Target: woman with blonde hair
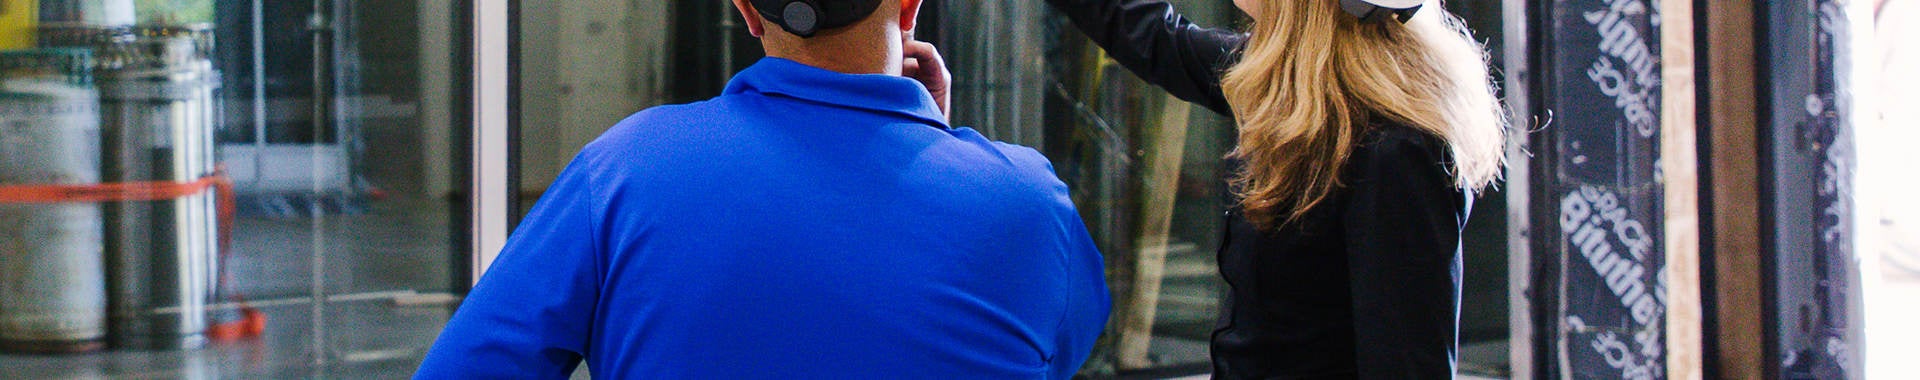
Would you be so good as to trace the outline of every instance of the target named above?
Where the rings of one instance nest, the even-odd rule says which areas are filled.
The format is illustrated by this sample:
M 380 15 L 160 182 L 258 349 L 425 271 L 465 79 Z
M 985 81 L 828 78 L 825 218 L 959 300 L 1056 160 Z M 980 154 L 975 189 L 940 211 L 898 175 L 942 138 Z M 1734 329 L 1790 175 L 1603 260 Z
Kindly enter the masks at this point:
M 1235 117 L 1238 143 L 1230 155 L 1233 202 L 1218 265 L 1231 290 L 1210 345 L 1216 378 L 1401 379 L 1451 378 L 1455 371 L 1461 275 L 1460 240 L 1473 197 L 1501 176 L 1507 121 L 1490 84 L 1485 51 L 1439 3 L 1410 0 L 1235 0 L 1254 21 L 1244 33 L 1193 26 L 1164 2 L 1140 0 L 1048 0 L 1122 65 L 1176 96 Z

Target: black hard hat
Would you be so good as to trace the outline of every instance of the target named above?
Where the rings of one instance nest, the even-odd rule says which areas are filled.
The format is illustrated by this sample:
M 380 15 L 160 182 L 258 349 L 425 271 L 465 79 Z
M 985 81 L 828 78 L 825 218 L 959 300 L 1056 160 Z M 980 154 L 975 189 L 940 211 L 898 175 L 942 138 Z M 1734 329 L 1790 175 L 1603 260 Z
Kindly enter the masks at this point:
M 1342 9 L 1365 22 L 1376 22 L 1391 19 L 1404 23 L 1411 19 L 1414 14 L 1422 7 L 1424 1 L 1420 0 L 1341 0 Z
M 863 20 L 878 8 L 882 0 L 752 0 L 753 5 L 762 17 L 779 25 L 785 31 L 803 37 L 810 37 L 819 31 L 847 26 Z

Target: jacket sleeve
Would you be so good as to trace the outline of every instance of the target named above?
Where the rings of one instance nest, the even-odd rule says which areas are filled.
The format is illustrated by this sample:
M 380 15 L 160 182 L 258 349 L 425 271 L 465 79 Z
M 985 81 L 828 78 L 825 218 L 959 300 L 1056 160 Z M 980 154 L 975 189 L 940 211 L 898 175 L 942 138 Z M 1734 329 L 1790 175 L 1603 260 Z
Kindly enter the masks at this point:
M 1174 10 L 1172 5 L 1163 1 L 1131 0 L 1048 0 L 1049 4 L 1070 18 L 1073 24 L 1100 46 L 1117 62 L 1148 82 L 1161 87 L 1176 97 L 1197 104 L 1224 115 L 1233 116 L 1220 87 L 1221 74 L 1233 63 L 1247 36 L 1230 30 L 1205 28 L 1193 24 Z
M 1460 286 L 1460 232 L 1466 220 L 1466 193 L 1456 189 L 1443 163 L 1446 158 L 1440 149 L 1389 137 L 1353 155 L 1350 199 L 1344 211 L 1345 225 L 1344 238 L 1348 246 L 1357 365 L 1361 379 L 1432 379 L 1453 377 L 1456 353 L 1458 309 Z
M 600 280 L 599 237 L 593 217 L 597 207 L 583 159 L 574 160 L 511 236 L 501 253 L 460 305 L 428 353 L 415 377 L 419 379 L 566 379 L 588 353 Z

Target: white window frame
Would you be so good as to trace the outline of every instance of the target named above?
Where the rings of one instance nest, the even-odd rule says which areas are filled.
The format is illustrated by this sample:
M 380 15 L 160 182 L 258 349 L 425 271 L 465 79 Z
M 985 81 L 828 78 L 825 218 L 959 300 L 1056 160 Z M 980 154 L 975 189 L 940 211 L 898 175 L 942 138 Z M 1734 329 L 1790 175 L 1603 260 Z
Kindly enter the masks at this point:
M 470 193 L 471 279 L 477 283 L 504 247 L 509 231 L 511 188 L 510 146 L 511 70 L 511 0 L 472 0 L 472 103 L 472 171 Z

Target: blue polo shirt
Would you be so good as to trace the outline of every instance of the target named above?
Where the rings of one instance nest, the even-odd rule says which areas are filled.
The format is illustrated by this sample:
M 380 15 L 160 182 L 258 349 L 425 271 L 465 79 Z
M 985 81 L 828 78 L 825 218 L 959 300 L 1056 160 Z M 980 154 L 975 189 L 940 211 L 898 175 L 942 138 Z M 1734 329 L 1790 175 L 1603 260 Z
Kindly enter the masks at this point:
M 455 313 L 417 373 L 420 378 L 564 378 L 584 359 L 596 378 L 631 379 L 925 379 L 1068 379 L 1086 359 L 1110 309 L 1099 255 L 1050 163 L 1034 150 L 989 141 L 971 129 L 946 127 L 934 102 L 918 82 L 897 76 L 843 74 L 769 57 L 738 74 L 720 96 L 705 102 L 647 109 L 617 124 L 576 156 L 510 238 L 502 253 Z

